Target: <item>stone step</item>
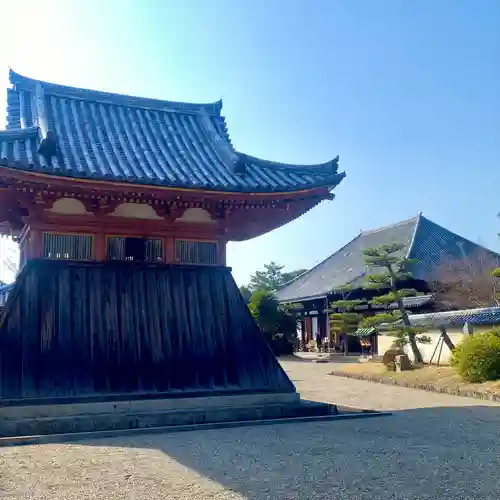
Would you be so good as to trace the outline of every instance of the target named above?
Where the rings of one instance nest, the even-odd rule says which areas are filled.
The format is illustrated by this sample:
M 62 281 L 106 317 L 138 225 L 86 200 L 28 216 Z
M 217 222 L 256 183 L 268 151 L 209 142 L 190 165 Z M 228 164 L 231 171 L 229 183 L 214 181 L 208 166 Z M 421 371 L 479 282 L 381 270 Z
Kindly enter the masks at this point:
M 332 415 L 337 413 L 336 406 L 323 403 L 307 402 L 303 401 L 273 404 L 259 404 L 212 406 L 204 406 L 203 398 L 198 398 L 198 408 L 156 410 L 144 412 L 106 412 L 102 413 L 90 412 L 85 414 L 40 416 L 34 417 L 30 416 L 21 418 L 11 416 L 0 420 L 0 437 L 79 433 L 99 431 L 133 429 L 182 425 L 189 425 L 238 421 L 250 421 L 266 419 L 289 418 Z
M 386 416 L 392 415 L 390 412 L 362 411 L 358 411 L 355 409 L 351 409 L 344 413 L 340 412 L 337 414 L 299 417 L 238 421 L 219 422 L 213 423 L 182 425 L 153 427 L 86 432 L 76 432 L 64 434 L 33 435 L 27 436 L 0 437 L 0 447 L 26 445 L 73 442 L 77 441 L 120 437 L 127 436 L 160 434 L 182 432 L 197 430 L 207 430 L 251 426 L 276 425 L 280 424 L 295 423 L 327 422 L 337 420 L 345 420 Z
M 171 397 L 158 398 L 156 394 L 136 396 L 116 395 L 103 400 L 93 398 L 66 398 L 62 400 L 57 398 L 38 400 L 22 400 L 0 401 L 0 421 L 7 419 L 26 419 L 115 413 L 146 413 L 158 411 L 181 410 L 217 408 L 228 406 L 261 406 L 269 404 L 298 404 L 301 396 L 295 392 L 276 392 L 272 393 L 237 394 L 233 395 L 215 395 L 191 397 Z

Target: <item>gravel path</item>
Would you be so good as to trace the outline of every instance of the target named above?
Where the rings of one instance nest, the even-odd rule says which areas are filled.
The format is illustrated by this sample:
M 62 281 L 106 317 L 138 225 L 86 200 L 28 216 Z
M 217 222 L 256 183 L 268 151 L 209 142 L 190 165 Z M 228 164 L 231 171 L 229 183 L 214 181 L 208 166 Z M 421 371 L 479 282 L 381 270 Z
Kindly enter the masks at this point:
M 327 376 L 330 366 L 311 363 L 299 363 L 284 361 L 284 365 L 305 397 L 334 401 L 347 404 L 398 410 L 393 417 L 325 423 L 296 424 L 90 441 L 78 444 L 33 446 L 0 449 L 0 496 L 2 500 L 35 499 L 66 500 L 79 499 L 218 499 L 285 500 L 300 499 L 383 500 L 428 499 L 479 500 L 500 498 L 500 406 L 468 399 Z
M 500 404 L 483 400 L 449 395 L 402 387 L 363 381 L 328 375 L 335 369 L 335 363 L 319 363 L 304 361 L 293 361 L 285 360 L 282 364 L 304 398 L 341 404 L 364 408 L 382 410 L 401 410 L 426 407 L 459 406 L 492 406 L 500 408 Z

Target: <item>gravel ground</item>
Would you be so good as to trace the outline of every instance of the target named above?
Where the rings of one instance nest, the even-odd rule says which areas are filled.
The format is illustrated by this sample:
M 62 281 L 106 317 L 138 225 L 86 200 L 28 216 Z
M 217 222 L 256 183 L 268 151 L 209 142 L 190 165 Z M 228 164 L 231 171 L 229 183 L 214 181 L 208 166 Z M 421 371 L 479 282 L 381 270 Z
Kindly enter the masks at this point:
M 488 406 L 500 407 L 499 403 L 491 402 L 484 400 L 454 396 L 401 387 L 328 375 L 334 370 L 337 363 L 333 362 L 321 364 L 305 361 L 291 361 L 287 359 L 281 363 L 289 375 L 295 383 L 302 396 L 308 399 L 336 403 L 369 409 L 386 410 L 402 410 L 425 407 Z M 343 363 L 340 358 L 338 363 Z
M 32 446 L 0 449 L 0 496 L 1 500 L 36 499 L 107 499 L 221 499 L 282 500 L 301 499 L 384 500 L 388 499 L 493 500 L 500 498 L 500 406 L 474 400 L 327 376 L 329 365 L 284 361 L 284 365 L 304 396 L 354 405 L 399 410 L 391 417 L 324 423 L 295 424 L 89 441 L 77 444 Z

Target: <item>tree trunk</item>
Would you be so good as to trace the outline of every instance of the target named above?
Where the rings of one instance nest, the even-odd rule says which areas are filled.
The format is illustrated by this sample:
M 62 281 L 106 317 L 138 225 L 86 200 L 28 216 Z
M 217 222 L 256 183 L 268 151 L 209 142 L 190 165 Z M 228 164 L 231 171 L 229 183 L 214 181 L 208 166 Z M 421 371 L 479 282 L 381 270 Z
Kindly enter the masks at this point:
M 453 351 L 455 348 L 455 346 L 452 341 L 447 332 L 445 327 L 443 326 L 441 327 L 440 328 L 441 333 L 444 343 L 446 344 L 450 351 Z
M 391 265 L 389 265 L 388 270 L 391 277 L 391 290 L 398 298 L 397 302 L 398 308 L 401 314 L 401 318 L 403 323 L 405 327 L 411 327 L 411 324 L 406 310 L 405 310 L 402 298 L 398 295 L 398 291 L 396 283 L 397 282 L 397 278 Z M 415 363 L 423 363 L 423 359 L 418 346 L 415 333 L 409 331 L 407 334 L 410 346 L 411 347 Z
M 417 343 L 416 336 L 414 332 L 407 332 L 409 342 L 414 358 L 415 363 L 423 363 L 423 359 Z M 398 299 L 398 307 L 401 313 L 402 317 L 403 324 L 407 327 L 411 327 L 411 323 L 410 323 L 408 315 L 404 307 L 402 299 Z

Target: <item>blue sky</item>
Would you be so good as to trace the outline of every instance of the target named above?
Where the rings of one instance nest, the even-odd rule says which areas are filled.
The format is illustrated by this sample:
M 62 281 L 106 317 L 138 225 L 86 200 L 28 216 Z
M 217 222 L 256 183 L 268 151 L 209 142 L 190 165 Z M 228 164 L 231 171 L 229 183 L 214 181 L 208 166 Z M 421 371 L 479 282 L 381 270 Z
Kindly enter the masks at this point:
M 499 233 L 500 141 L 500 4 L 497 0 L 186 0 L 26 1 L 0 5 L 3 41 L 0 51 L 0 88 L 7 88 L 7 66 L 28 76 L 74 86 L 181 101 L 213 101 L 222 97 L 231 137 L 238 150 L 270 160 L 301 163 L 324 162 L 339 154 L 341 168 L 348 172 L 333 202 L 326 202 L 296 221 L 255 240 L 229 245 L 228 259 L 238 283 L 244 283 L 253 271 L 273 259 L 290 269 L 314 265 L 364 229 L 385 225 L 421 212 L 439 224 L 499 251 Z M 1 91 L 0 108 L 5 109 L 5 91 Z

